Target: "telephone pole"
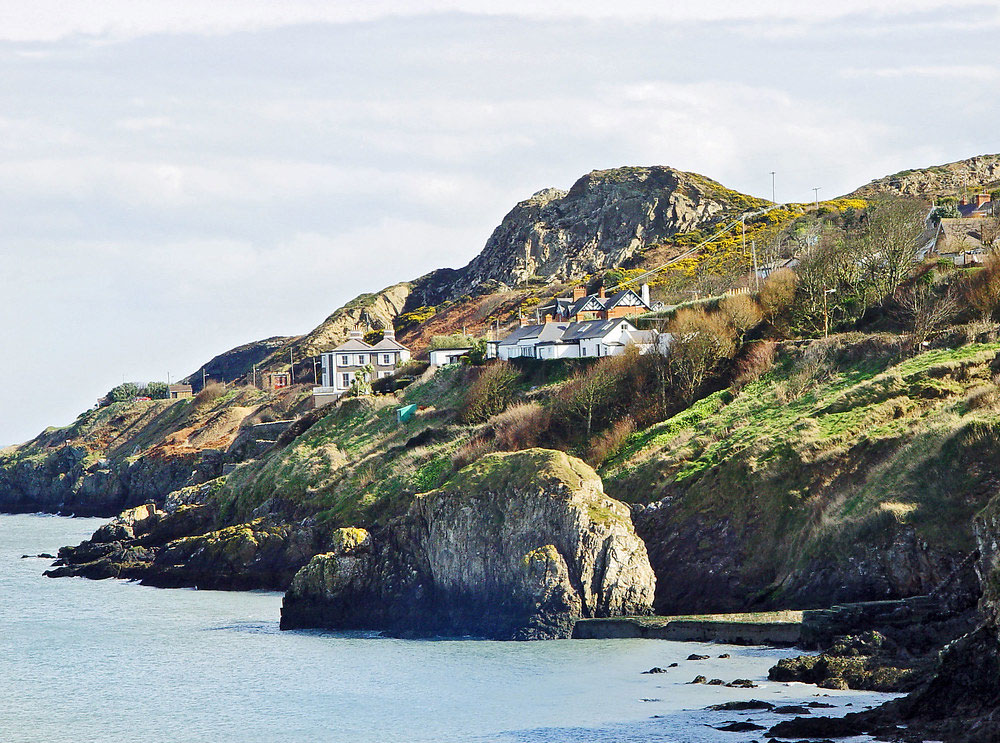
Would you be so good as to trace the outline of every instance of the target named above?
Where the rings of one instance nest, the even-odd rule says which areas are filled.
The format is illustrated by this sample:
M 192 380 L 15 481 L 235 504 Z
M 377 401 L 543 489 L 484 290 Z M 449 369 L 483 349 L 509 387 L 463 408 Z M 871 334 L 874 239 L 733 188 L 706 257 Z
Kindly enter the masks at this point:
M 818 193 L 820 189 L 821 191 L 821 187 L 816 187 L 812 189 L 814 193 L 815 206 L 818 211 Z
M 775 171 L 771 171 L 770 173 L 772 180 L 772 203 L 776 203 L 775 184 Z

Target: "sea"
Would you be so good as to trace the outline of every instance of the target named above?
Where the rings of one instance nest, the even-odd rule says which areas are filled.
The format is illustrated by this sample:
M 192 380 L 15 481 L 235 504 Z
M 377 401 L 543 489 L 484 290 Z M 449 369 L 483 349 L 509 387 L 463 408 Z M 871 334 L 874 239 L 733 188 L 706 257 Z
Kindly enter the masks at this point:
M 739 720 L 766 727 L 785 717 L 771 713 L 707 711 L 706 706 L 734 700 L 760 699 L 781 705 L 818 701 L 835 706 L 825 713 L 840 714 L 865 709 L 889 699 L 891 695 L 821 690 L 809 685 L 767 682 L 767 668 L 796 650 L 633 639 L 495 642 L 472 639 L 398 640 L 371 634 L 278 630 L 281 594 L 150 588 L 126 581 L 42 577 L 52 560 L 35 556 L 87 538 L 103 521 L 38 515 L 0 515 L 0 742 L 5 743 L 281 743 L 447 743 L 623 743 L 656 741 L 686 743 L 741 743 L 764 739 L 763 731 L 725 732 L 715 729 Z M 759 687 L 742 689 L 688 683 L 699 675 L 726 680 L 751 678 Z M 647 669 L 679 664 L 662 674 L 643 674 Z M 690 654 L 708 655 L 708 660 L 686 660 Z

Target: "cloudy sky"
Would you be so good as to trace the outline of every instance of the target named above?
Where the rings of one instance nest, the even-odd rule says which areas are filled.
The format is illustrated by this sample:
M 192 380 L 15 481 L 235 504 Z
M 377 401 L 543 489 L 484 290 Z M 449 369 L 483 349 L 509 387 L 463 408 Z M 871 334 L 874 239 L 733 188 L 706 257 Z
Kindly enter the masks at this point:
M 349 298 L 442 266 L 461 266 L 476 254 L 513 203 L 546 186 L 566 187 L 591 169 L 661 163 L 703 173 L 737 189 L 769 198 L 771 170 L 775 170 L 778 200 L 809 200 L 815 185 L 832 197 L 887 173 L 999 151 L 1000 71 L 994 49 L 1000 14 L 996 3 L 965 4 L 936 0 L 841 0 L 818 7 L 800 0 L 653 2 L 399 0 L 327 1 L 39 0 L 6 6 L 0 32 L 0 346 L 0 445 L 25 440 L 49 425 L 66 424 L 115 383 L 182 377 L 220 351 L 257 338 L 307 331 Z

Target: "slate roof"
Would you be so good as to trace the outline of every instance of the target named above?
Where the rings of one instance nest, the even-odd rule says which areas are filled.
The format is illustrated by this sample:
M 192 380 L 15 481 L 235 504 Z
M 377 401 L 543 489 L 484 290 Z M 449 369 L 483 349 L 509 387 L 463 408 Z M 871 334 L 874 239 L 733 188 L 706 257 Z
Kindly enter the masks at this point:
M 516 345 L 520 340 L 536 339 L 540 342 L 551 341 L 557 341 L 561 338 L 563 333 L 571 324 L 565 323 L 559 323 L 551 322 L 547 323 L 526 326 L 516 329 L 506 337 L 500 341 L 500 345 Z
M 332 352 L 370 352 L 373 350 L 371 346 L 363 341 L 355 339 L 350 339 L 334 349 Z
M 391 351 L 408 350 L 406 347 L 393 339 L 384 338 L 371 348 L 376 351 Z
M 567 330 L 563 335 L 562 340 L 565 342 L 573 342 L 581 340 L 596 338 L 603 338 L 611 332 L 621 323 L 627 323 L 627 321 L 620 318 L 608 320 L 594 320 L 571 324 Z

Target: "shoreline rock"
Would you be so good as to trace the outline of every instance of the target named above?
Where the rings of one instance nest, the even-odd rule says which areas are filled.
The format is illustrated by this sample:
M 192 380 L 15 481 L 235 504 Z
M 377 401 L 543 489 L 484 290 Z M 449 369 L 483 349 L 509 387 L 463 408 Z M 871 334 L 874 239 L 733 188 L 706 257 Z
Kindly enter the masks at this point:
M 281 628 L 369 629 L 418 635 L 472 635 L 498 639 L 570 638 L 576 618 L 650 613 L 655 582 L 643 542 L 634 534 L 628 507 L 605 496 L 599 476 L 586 464 L 561 452 L 535 449 L 508 454 L 492 454 L 465 468 L 440 489 L 418 497 L 405 515 L 378 534 L 340 529 L 336 550 L 316 556 L 296 575 L 284 599 Z

